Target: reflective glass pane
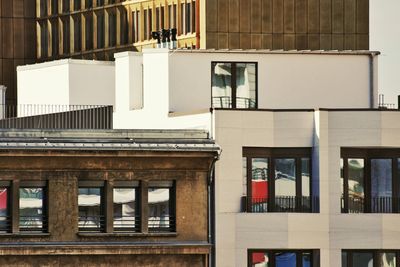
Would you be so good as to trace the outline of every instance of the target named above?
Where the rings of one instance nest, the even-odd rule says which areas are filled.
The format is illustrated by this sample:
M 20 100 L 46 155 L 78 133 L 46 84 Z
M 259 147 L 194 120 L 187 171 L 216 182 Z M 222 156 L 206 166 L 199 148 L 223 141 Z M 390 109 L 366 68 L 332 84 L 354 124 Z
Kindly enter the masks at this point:
M 286 211 L 294 211 L 296 207 L 296 166 L 295 159 L 276 159 L 275 162 L 275 206 L 277 211 L 285 212 Z
M 364 212 L 364 196 L 365 198 L 364 189 L 364 159 L 348 159 L 348 193 L 349 197 L 348 201 L 349 213 L 355 213 Z
M 242 183 L 243 195 L 247 195 L 247 159 L 248 158 L 244 157 L 242 159 L 242 167 L 243 165 L 242 172 Z
M 268 180 L 268 158 L 252 158 L 252 212 L 266 212 L 268 209 L 268 199 L 269 193 Z
M 380 256 L 380 267 L 396 267 L 396 254 L 394 253 L 382 253 Z
M 6 188 L 0 188 L 0 232 L 4 232 L 8 231 L 10 226 L 9 222 L 8 201 L 8 189 Z
M 282 253 L 276 253 L 275 256 L 275 266 L 278 267 L 296 267 L 296 253 L 290 252 L 286 252 Z
M 87 229 L 88 230 L 92 229 L 95 230 L 100 230 L 104 222 L 104 217 L 102 211 L 101 202 L 102 196 L 102 192 L 101 188 L 79 188 L 78 200 L 79 212 L 79 228 L 83 230 Z
M 345 207 L 344 200 L 344 161 L 342 157 L 340 160 L 340 169 L 341 185 L 341 207 L 343 213 L 344 211 L 344 205 Z
M 268 253 L 260 252 L 253 252 L 251 255 L 251 259 L 252 267 L 266 267 L 270 266 L 269 263 L 269 257 Z
M 348 253 L 346 252 L 342 252 L 342 265 L 340 266 L 344 267 L 348 267 L 347 263 L 348 259 L 347 261 L 348 257 Z
M 173 219 L 170 215 L 170 194 L 171 196 L 170 188 L 148 188 L 148 194 L 149 214 L 148 225 L 149 231 L 162 231 L 169 230 L 173 225 Z
M 353 252 L 352 254 L 352 258 L 353 266 L 356 267 L 356 266 L 363 267 L 373 267 L 373 253 L 365 252 Z
M 302 253 L 302 267 L 311 267 L 312 258 L 312 254 L 308 252 L 304 252 L 306 253 Z
M 256 108 L 256 64 L 252 63 L 237 63 L 236 66 L 236 108 Z
M 371 159 L 371 208 L 372 212 L 392 212 L 392 159 Z
M 231 63 L 213 63 L 212 66 L 212 106 L 215 108 L 232 108 L 232 88 L 231 82 L 232 76 Z
M 43 204 L 43 200 L 44 188 L 29 188 L 21 187 L 19 190 L 19 208 L 20 220 L 19 225 L 21 231 L 35 229 L 42 229 L 44 223 Z
M 136 230 L 136 216 L 135 218 L 136 204 L 135 200 L 136 192 L 135 188 L 113 188 L 114 222 L 114 228 L 122 228 L 127 229 Z
M 311 184 L 310 175 L 310 159 L 308 158 L 303 158 L 301 159 L 302 173 L 302 196 L 305 197 L 309 197 L 310 195 L 310 188 Z

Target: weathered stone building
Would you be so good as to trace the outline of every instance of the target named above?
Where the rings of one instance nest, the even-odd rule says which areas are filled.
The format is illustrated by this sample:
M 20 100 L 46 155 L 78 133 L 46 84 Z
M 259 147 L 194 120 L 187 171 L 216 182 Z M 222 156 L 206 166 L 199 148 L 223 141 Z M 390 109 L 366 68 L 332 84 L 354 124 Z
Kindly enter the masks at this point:
M 1 131 L 0 152 L 0 266 L 208 266 L 211 249 L 209 221 L 211 168 L 219 156 L 219 149 L 203 131 L 90 131 Z

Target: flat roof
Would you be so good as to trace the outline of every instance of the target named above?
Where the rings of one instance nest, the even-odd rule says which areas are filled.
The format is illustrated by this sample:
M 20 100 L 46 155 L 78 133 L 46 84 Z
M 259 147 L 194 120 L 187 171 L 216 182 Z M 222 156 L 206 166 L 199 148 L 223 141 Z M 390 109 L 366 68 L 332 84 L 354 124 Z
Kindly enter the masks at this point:
M 219 152 L 220 148 L 209 136 L 208 132 L 203 130 L 63 130 L 54 130 L 50 129 L 42 130 L 26 130 L 14 129 L 10 130 L 0 129 L 0 150 L 9 149 L 51 149 L 74 150 L 109 150 L 168 151 Z
M 94 60 L 76 59 L 69 58 L 65 59 L 62 59 L 49 61 L 40 63 L 30 64 L 19 66 L 17 66 L 17 71 L 23 71 L 27 70 L 38 69 L 48 67 L 58 66 L 62 65 L 73 64 L 101 66 L 113 66 L 116 64 L 112 61 L 102 61 Z

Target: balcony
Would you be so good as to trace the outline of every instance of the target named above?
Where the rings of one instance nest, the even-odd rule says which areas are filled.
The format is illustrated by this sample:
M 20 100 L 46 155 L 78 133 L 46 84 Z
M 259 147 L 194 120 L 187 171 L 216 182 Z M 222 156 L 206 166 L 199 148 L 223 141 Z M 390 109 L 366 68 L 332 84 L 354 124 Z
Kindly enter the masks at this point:
M 233 105 L 232 102 L 232 98 L 228 96 L 222 96 L 218 97 L 212 97 L 212 107 L 215 108 L 226 108 L 231 109 Z M 236 108 L 241 109 L 256 109 L 256 103 L 253 99 L 249 98 L 237 97 L 235 98 L 236 104 Z
M 56 105 L 34 104 L 24 104 L 20 105 L 0 105 L 0 129 L 112 129 L 113 106 L 95 105 Z
M 395 197 L 371 197 L 369 202 L 363 197 L 358 197 L 352 196 L 348 198 L 347 202 L 343 196 L 341 199 L 341 207 L 342 213 L 396 213 L 400 212 L 399 208 L 400 206 L 400 197 L 393 198 Z
M 319 197 L 315 196 L 310 197 L 284 196 L 278 196 L 274 198 L 250 198 L 246 196 L 243 196 L 241 205 L 242 207 L 242 212 L 257 213 L 281 212 L 284 213 L 292 213 L 296 212 L 303 213 L 319 213 Z

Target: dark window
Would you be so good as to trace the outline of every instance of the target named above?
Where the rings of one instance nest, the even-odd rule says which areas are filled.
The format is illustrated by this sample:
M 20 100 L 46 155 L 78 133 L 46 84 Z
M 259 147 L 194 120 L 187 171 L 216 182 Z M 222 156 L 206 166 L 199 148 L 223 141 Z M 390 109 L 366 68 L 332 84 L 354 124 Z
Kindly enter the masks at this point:
M 265 266 L 270 267 L 315 267 L 319 266 L 318 261 L 313 258 L 316 253 L 315 251 L 303 250 L 248 250 L 248 266 L 251 267 Z M 317 262 L 317 264 L 314 263 Z
M 140 34 L 140 15 L 140 11 L 135 11 L 137 12 L 133 12 L 133 24 L 132 33 L 133 43 L 140 42 L 141 35 Z
M 51 3 L 51 11 L 52 15 L 58 14 L 58 0 L 52 0 Z
M 163 5 L 161 8 L 161 15 L 160 13 L 161 19 L 160 18 L 161 23 L 160 28 L 163 29 L 164 29 L 164 25 L 165 13 L 165 9 Z
M 74 0 L 74 10 L 76 11 L 81 9 L 81 0 Z
M 111 12 L 109 15 L 109 47 L 112 47 L 116 45 L 116 31 L 117 33 L 116 26 L 117 26 L 116 15 L 115 13 Z
M 85 16 L 85 44 L 86 50 L 90 50 L 93 49 L 93 16 L 90 14 L 89 14 Z
M 62 21 L 62 27 L 63 35 L 62 33 L 63 39 L 63 54 L 69 54 L 70 52 L 70 28 L 69 19 L 65 19 L 63 20 Z
M 196 7 L 196 3 L 194 0 L 192 3 L 192 10 L 191 21 L 192 25 L 191 26 L 192 32 L 196 32 L 196 18 L 197 14 L 196 11 L 197 11 Z
M 38 187 L 30 186 L 28 187 L 19 187 L 19 227 L 21 232 L 28 231 L 36 231 L 43 232 L 45 228 L 47 218 L 44 204 L 45 198 L 45 187 Z
M 157 31 L 162 29 L 160 22 L 160 9 L 158 6 L 156 9 L 156 28 L 155 30 Z
M 51 22 L 52 42 L 52 56 L 57 56 L 59 53 L 58 49 L 59 51 L 58 32 L 58 28 L 57 21 L 53 21 Z
M 185 34 L 190 33 L 191 31 L 191 4 L 190 2 L 186 4 L 185 17 Z
M 79 231 L 90 231 L 99 232 L 104 231 L 105 220 L 104 211 L 104 205 L 103 186 L 95 186 L 87 185 L 81 186 L 80 184 L 79 189 L 78 199 L 79 215 L 79 221 L 78 225 L 79 227 Z
M 246 202 L 243 208 L 250 212 L 318 212 L 318 198 L 312 195 L 311 168 L 311 148 L 255 148 L 243 147 L 244 175 L 244 183 L 247 184 L 247 193 Z
M 101 13 L 97 13 L 96 18 L 97 16 L 97 48 L 104 48 L 105 37 L 104 35 L 105 31 L 104 18 L 104 14 L 102 11 Z
M 148 228 L 149 232 L 171 232 L 175 231 L 175 200 L 174 187 L 172 182 L 153 182 L 149 184 L 148 193 Z
M 74 52 L 80 52 L 82 48 L 81 47 L 81 20 L 80 16 L 75 16 L 74 18 L 73 16 L 74 26 Z
M 212 107 L 217 108 L 234 108 L 253 109 L 257 108 L 257 63 L 238 63 L 226 62 L 222 63 L 214 62 L 212 64 Z
M 85 0 L 85 7 L 86 9 L 94 7 L 93 6 L 93 0 Z
M 121 9 L 119 9 L 120 14 L 120 18 L 121 18 L 119 22 L 120 24 L 120 44 L 123 45 L 128 43 L 128 27 L 129 23 L 128 22 L 127 13 L 125 8 Z
M 342 250 L 342 267 L 358 267 L 362 266 L 369 267 L 394 267 L 399 266 L 400 258 L 400 251 L 396 250 L 387 250 L 389 251 L 383 250 Z
M 181 3 L 180 12 L 180 27 L 178 35 L 179 34 L 184 34 L 185 32 L 185 4 L 183 3 Z
M 70 0 L 63 0 L 62 3 L 62 10 L 65 14 L 65 12 L 69 12 L 70 8 Z
M 46 21 L 40 24 L 40 46 L 41 58 L 45 58 L 48 57 L 48 25 Z
M 341 174 L 342 194 L 341 207 L 343 213 L 362 213 L 366 212 L 379 213 L 394 213 L 400 211 L 400 191 L 395 189 L 399 189 L 399 181 L 400 177 L 399 172 L 400 167 L 398 162 L 400 154 L 400 150 L 392 149 L 348 149 L 344 148 L 341 152 Z
M 103 6 L 104 4 L 104 0 L 97 0 L 97 6 Z
M 127 185 L 116 185 L 113 189 L 113 223 L 114 231 L 132 231 L 136 232 L 140 231 L 139 194 L 139 190 L 137 186 Z
M 144 40 L 148 40 L 149 37 L 148 32 L 148 10 L 144 10 L 143 12 L 143 16 L 144 30 Z
M 47 15 L 47 0 L 40 0 L 40 16 L 42 17 L 46 17 Z

